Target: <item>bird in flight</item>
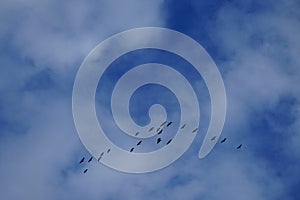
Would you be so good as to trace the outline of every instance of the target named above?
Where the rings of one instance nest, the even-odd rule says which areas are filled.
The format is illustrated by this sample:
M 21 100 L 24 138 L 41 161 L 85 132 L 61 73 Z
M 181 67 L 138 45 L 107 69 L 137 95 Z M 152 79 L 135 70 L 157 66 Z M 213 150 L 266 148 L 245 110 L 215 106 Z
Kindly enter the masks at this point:
M 151 127 L 149 130 L 150 133 L 154 128 L 155 127 Z
M 165 126 L 169 127 L 172 123 L 173 122 L 170 122 Z
M 160 127 L 164 126 L 167 122 L 168 121 L 164 121 L 160 126 Z
M 85 173 L 89 170 L 87 169 L 86 169 L 82 172 Z
M 107 151 L 108 154 L 111 150 L 110 147 Z
M 137 144 L 138 147 L 142 142 L 142 140 L 140 140 Z
M 211 138 L 211 142 L 212 141 L 216 139 L 216 136 L 215 136 Z
M 135 135 L 136 136 L 140 133 L 138 132 L 136 132 Z
M 158 138 L 157 140 L 157 144 L 161 142 L 161 138 Z
M 79 163 L 83 163 L 85 158 L 83 157 L 80 161 Z
M 166 144 L 168 145 L 172 140 L 171 138 Z
M 183 124 L 181 127 L 181 129 L 185 128 L 186 124 Z
M 227 138 L 225 138 L 220 142 L 223 143 L 225 142 Z
M 90 162 L 91 162 L 93 158 L 94 157 L 89 157 L 91 158 L 87 161 Z
M 159 134 L 161 134 L 163 130 L 162 128 L 158 133 Z
M 131 148 L 130 151 L 131 152 L 135 149 L 133 148 Z
M 198 129 L 199 128 L 195 128 L 192 132 L 193 133 L 195 133 Z
M 100 160 L 104 154 L 104 153 L 103 151 L 97 160 L 100 161 Z
M 242 144 L 241 144 L 236 148 L 239 149 L 242 147 Z

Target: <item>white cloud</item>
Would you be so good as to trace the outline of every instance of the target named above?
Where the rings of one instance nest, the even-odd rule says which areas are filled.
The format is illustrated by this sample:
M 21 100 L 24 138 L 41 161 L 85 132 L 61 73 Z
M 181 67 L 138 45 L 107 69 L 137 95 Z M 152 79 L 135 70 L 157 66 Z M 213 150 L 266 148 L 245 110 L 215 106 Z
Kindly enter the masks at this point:
M 292 198 L 286 194 L 290 184 L 297 182 L 296 178 L 283 183 L 283 178 L 277 176 L 275 169 L 270 169 L 268 164 L 247 146 L 240 152 L 234 151 L 235 145 L 244 135 L 237 131 L 248 129 L 253 112 L 262 113 L 267 110 L 275 109 L 282 96 L 291 95 L 299 101 L 298 79 L 299 75 L 299 32 L 299 18 L 296 1 L 287 1 L 275 4 L 265 11 L 249 13 L 233 4 L 228 4 L 221 8 L 215 20 L 211 21 L 209 33 L 229 61 L 216 61 L 224 75 L 229 107 L 227 122 L 224 133 L 231 138 L 225 145 L 218 145 L 205 160 L 198 160 L 196 153 L 198 140 L 182 158 L 172 165 L 160 171 L 143 175 L 132 175 L 117 172 L 97 163 L 92 163 L 87 174 L 82 174 L 83 167 L 77 165 L 81 155 L 86 153 L 76 134 L 71 114 L 71 89 L 75 73 L 81 61 L 94 46 L 110 35 L 129 28 L 141 26 L 165 26 L 165 19 L 161 6 L 163 1 L 131 1 L 72 2 L 2 1 L 0 11 L 0 36 L 17 52 L 9 57 L 1 56 L 1 68 L 0 89 L 1 117 L 16 127 L 5 129 L 0 144 L 0 192 L 4 199 L 106 199 L 110 198 L 121 199 L 200 199 L 275 199 L 279 197 Z M 25 85 L 35 74 L 48 68 L 54 73 L 50 76 L 55 86 L 45 90 L 24 90 Z M 295 113 L 296 122 L 289 128 L 291 144 L 283 144 L 291 158 L 299 158 L 299 130 L 299 114 Z M 286 172 L 291 176 L 297 170 L 297 166 L 290 165 Z

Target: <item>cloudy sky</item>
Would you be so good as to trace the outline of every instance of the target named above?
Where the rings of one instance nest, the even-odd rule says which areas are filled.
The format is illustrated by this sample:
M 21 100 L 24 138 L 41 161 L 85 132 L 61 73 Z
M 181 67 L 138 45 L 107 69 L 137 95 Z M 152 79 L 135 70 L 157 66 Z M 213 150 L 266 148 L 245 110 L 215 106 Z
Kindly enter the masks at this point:
M 295 200 L 300 196 L 298 189 L 300 185 L 300 89 L 299 85 L 300 67 L 300 24 L 299 1 L 295 0 L 261 1 L 239 0 L 209 1 L 172 1 L 166 0 L 140 1 L 136 0 L 116 1 L 73 1 L 1 0 L 0 5 L 0 189 L 0 198 L 12 200 L 27 199 L 90 199 L 192 199 L 217 200 L 221 199 L 262 200 L 274 200 L 278 199 Z M 83 156 L 90 157 L 89 153 L 79 139 L 72 116 L 72 90 L 77 72 L 83 60 L 93 48 L 106 38 L 121 31 L 144 26 L 166 27 L 184 33 L 200 43 L 212 57 L 219 69 L 223 78 L 227 94 L 227 116 L 221 138 L 227 137 L 227 141 L 223 144 L 218 143 L 210 154 L 202 160 L 198 160 L 198 152 L 210 119 L 210 100 L 204 83 L 200 75 L 195 73 L 186 61 L 175 55 L 151 49 L 133 51 L 115 61 L 99 83 L 96 95 L 96 107 L 98 119 L 102 121 L 113 142 L 125 149 L 137 141 L 123 135 L 114 124 L 110 109 L 108 95 L 116 79 L 133 66 L 150 62 L 159 62 L 173 67 L 186 66 L 182 71 L 199 92 L 198 96 L 201 110 L 201 119 L 199 132 L 190 148 L 173 164 L 161 170 L 144 174 L 131 174 L 116 171 L 96 162 L 77 164 Z M 173 130 L 178 126 L 178 103 L 175 97 L 168 89 L 155 85 L 140 88 L 131 98 L 131 114 L 137 124 L 145 125 L 150 121 L 147 114 L 150 104 L 159 103 L 165 106 L 169 119 L 174 121 Z M 137 151 L 145 152 L 163 147 L 152 145 L 150 138 L 144 148 Z M 238 152 L 235 148 L 242 142 L 243 146 Z M 90 169 L 86 174 L 82 173 L 85 168 Z M 174 131 L 169 131 L 169 138 Z

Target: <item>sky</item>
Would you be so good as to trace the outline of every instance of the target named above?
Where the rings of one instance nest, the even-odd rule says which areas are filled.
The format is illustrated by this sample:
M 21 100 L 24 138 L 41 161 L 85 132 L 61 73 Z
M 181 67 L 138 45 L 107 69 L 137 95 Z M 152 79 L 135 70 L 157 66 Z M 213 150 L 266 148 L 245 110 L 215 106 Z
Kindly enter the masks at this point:
M 72 1 L 2 0 L 0 6 L 0 199 L 42 199 L 46 200 L 75 199 L 189 199 L 217 200 L 221 199 L 262 200 L 299 200 L 300 172 L 300 89 L 299 85 L 300 67 L 300 34 L 300 26 L 299 0 L 260 1 L 256 0 L 193 1 L 147 0 L 105 1 Z M 96 95 L 96 107 L 98 120 L 104 125 L 109 138 L 122 148 L 129 149 L 136 141 L 120 132 L 111 116 L 109 97 L 114 81 L 133 66 L 150 62 L 159 62 L 181 70 L 196 88 L 201 114 L 199 132 L 189 149 L 176 161 L 166 168 L 153 172 L 142 174 L 134 174 L 119 172 L 97 162 L 79 164 L 80 158 L 91 156 L 78 136 L 73 119 L 72 110 L 72 92 L 76 74 L 82 62 L 92 49 L 102 41 L 115 34 L 129 29 L 148 26 L 169 28 L 184 33 L 202 45 L 217 65 L 224 82 L 227 98 L 227 115 L 221 138 L 228 138 L 224 144 L 218 142 L 210 154 L 202 160 L 198 159 L 198 152 L 210 120 L 210 101 L 206 86 L 199 74 L 195 73 L 184 59 L 169 53 L 151 49 L 137 50 L 122 56 L 115 61 L 99 82 Z M 147 113 L 150 105 L 157 103 L 165 106 L 168 116 L 174 123 L 166 135 L 173 137 L 180 114 L 176 97 L 167 88 L 156 85 L 147 85 L 138 89 L 132 97 L 130 110 L 132 117 L 137 124 L 144 125 L 150 122 Z M 150 138 L 143 148 L 137 150 L 141 152 L 152 151 L 162 146 L 152 145 Z M 241 150 L 235 150 L 238 144 L 244 144 Z M 86 174 L 82 173 L 85 168 L 90 169 Z

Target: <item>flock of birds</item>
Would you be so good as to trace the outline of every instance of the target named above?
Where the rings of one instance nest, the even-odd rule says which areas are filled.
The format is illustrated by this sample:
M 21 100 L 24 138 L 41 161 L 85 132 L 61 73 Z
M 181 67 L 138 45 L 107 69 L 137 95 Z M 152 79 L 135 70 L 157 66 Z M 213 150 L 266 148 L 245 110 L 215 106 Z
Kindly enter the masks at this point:
M 162 126 L 163 127 L 166 123 L 167 125 L 165 126 L 168 127 L 172 124 L 172 122 L 168 122 L 168 124 L 166 120 L 165 122 L 162 123 L 159 128 L 158 127 L 156 131 L 158 136 L 159 135 L 162 134 L 163 130 Z M 158 144 L 162 141 L 161 137 L 158 137 L 156 141 L 156 144 Z M 136 145 L 137 146 L 141 145 L 142 141 L 141 139 Z M 172 139 L 171 139 L 167 141 L 166 145 L 169 145 L 167 144 L 171 143 Z M 154 129 L 154 127 L 151 127 L 149 130 L 149 132 L 153 131 Z M 134 147 L 133 146 L 130 150 L 130 152 L 133 152 L 134 151 Z M 138 132 L 136 132 L 135 135 L 136 136 L 140 133 Z
M 172 123 L 173 122 L 169 122 L 165 121 L 165 123 L 164 121 L 156 131 L 158 136 L 159 135 L 162 134 L 163 130 L 163 128 L 166 124 L 166 127 L 169 127 Z M 162 140 L 161 137 L 158 137 L 156 141 L 156 144 L 158 144 L 163 141 Z M 102 152 L 97 160 L 99 162 L 103 156 L 104 156 L 105 152 Z M 85 161 L 85 157 L 83 157 L 79 162 L 79 164 L 81 164 Z M 220 142 L 220 143 L 224 143 L 227 139 L 225 136 Z M 139 140 L 137 144 L 135 145 L 137 146 L 141 145 L 142 141 L 143 140 Z M 166 143 L 166 145 L 170 144 L 172 141 L 172 139 L 169 139 Z M 91 156 L 87 162 L 89 163 L 90 162 L 93 160 L 93 156 Z M 180 129 L 184 129 L 186 125 L 187 124 L 183 124 L 180 128 Z M 132 147 L 129 151 L 129 152 L 133 152 L 135 148 L 136 147 Z M 192 130 L 192 133 L 195 133 L 198 129 L 199 128 L 194 128 L 196 129 Z M 236 149 L 240 149 L 242 146 L 242 144 L 241 144 L 237 146 Z M 216 138 L 216 136 L 213 136 L 211 139 L 211 141 L 214 141 Z M 154 129 L 154 127 L 151 127 L 149 130 L 149 132 L 153 131 Z M 83 172 L 85 174 L 88 170 L 88 168 L 85 168 Z M 110 148 L 106 151 L 107 155 L 111 150 Z M 136 136 L 140 133 L 138 132 L 136 132 L 135 135 Z

